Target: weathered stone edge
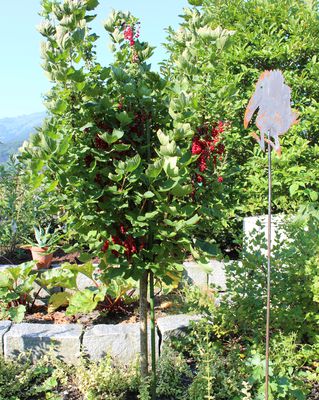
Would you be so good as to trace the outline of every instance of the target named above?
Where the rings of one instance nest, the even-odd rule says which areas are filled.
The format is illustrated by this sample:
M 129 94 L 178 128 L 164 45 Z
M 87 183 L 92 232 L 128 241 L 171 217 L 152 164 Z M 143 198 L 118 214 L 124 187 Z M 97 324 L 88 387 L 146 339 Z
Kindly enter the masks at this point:
M 201 319 L 197 316 L 190 317 L 190 315 L 178 314 L 179 318 L 185 317 L 185 321 L 182 321 L 179 326 L 174 325 L 171 331 L 171 335 L 167 335 L 167 331 L 169 328 L 164 324 L 166 329 L 164 333 L 160 331 L 161 322 L 166 319 L 170 319 L 175 316 L 162 317 L 158 319 L 157 328 L 156 332 L 159 345 L 159 347 L 163 346 L 164 342 L 174 335 L 174 333 L 180 330 L 184 331 L 187 327 L 190 320 L 196 320 Z M 25 326 L 30 325 L 30 327 L 36 325 L 31 323 L 13 324 L 12 323 L 8 324 L 8 321 L 0 321 L 0 331 L 3 326 L 3 332 L 0 338 L 1 344 L 0 354 L 3 356 L 7 355 L 5 351 L 4 344 L 4 340 L 5 336 L 9 333 L 12 327 L 23 324 L 25 328 Z M 73 339 L 80 342 L 80 348 L 83 349 L 84 338 L 86 334 L 88 334 L 91 328 L 92 327 L 85 328 L 80 324 L 79 324 L 82 330 L 82 333 L 79 338 L 75 338 Z M 111 329 L 116 326 L 118 330 L 118 325 L 114 325 L 104 324 Z M 65 324 L 64 328 L 72 327 L 74 324 Z M 52 339 L 56 336 L 56 332 L 52 332 Z M 48 330 L 51 324 L 44 324 Z M 139 327 L 139 322 L 135 324 Z M 9 349 L 8 354 L 11 353 Z

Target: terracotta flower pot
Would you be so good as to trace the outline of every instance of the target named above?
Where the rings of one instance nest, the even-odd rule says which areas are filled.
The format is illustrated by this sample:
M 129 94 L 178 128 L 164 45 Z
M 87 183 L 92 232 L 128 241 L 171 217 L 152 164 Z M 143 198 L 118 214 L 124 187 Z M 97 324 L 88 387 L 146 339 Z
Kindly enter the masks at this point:
M 48 269 L 50 266 L 52 261 L 53 255 L 53 253 L 49 254 L 46 254 L 46 253 L 48 249 L 47 247 L 43 248 L 35 247 L 30 247 L 30 252 L 31 250 L 33 260 L 37 261 L 37 265 L 36 263 L 38 269 Z

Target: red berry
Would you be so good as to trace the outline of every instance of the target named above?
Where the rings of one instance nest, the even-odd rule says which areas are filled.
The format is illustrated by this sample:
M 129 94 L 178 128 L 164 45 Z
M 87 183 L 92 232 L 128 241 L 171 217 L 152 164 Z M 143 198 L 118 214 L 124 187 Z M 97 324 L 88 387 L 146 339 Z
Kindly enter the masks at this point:
M 104 252 L 106 252 L 108 250 L 109 246 L 109 242 L 110 241 L 106 240 L 102 247 L 101 251 Z

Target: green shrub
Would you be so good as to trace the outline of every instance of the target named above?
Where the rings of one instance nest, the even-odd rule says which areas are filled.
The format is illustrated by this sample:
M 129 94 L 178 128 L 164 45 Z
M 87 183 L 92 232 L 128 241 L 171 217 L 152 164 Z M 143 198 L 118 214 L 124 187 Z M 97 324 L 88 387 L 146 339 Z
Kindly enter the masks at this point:
M 11 157 L 10 162 L 4 165 L 0 165 L 0 256 L 9 255 L 19 252 L 18 246 L 24 244 L 24 238 L 31 236 L 33 225 L 39 217 L 39 208 L 41 201 L 39 197 L 30 193 L 28 186 L 24 183 L 23 178 L 25 172 L 20 164 Z M 6 263 L 6 259 L 2 257 L 0 263 Z
M 114 367 L 110 358 L 107 357 L 97 362 L 84 362 L 76 368 L 74 380 L 76 384 L 87 400 L 104 400 L 102 399 L 118 400 L 125 399 L 128 392 L 138 392 L 139 379 L 138 376 L 137 369 L 133 368 L 123 368 Z
M 0 320 L 5 319 L 10 319 L 15 322 L 20 322 L 23 320 L 26 310 L 31 308 L 37 296 L 29 294 L 32 292 L 33 284 L 37 276 L 32 271 L 35 263 L 31 262 L 29 263 L 21 264 L 18 266 L 8 268 L 1 272 L 0 279 Z
M 65 368 L 63 369 L 63 364 L 57 361 L 50 361 L 47 357 L 34 364 L 29 360 L 23 357 L 23 361 L 18 358 L 15 360 L 6 360 L 0 357 L 0 400 L 29 400 L 42 399 L 61 400 L 61 397 L 56 397 L 56 390 L 59 384 L 65 383 Z
M 163 351 L 159 360 L 157 368 L 157 377 L 158 381 L 157 388 L 157 395 L 166 399 L 183 400 L 187 399 L 187 388 L 192 379 L 192 372 L 181 354 L 175 351 L 169 346 L 164 346 Z
M 182 23 L 177 31 L 169 30 L 168 49 L 170 53 L 168 62 L 163 67 L 172 84 L 172 96 L 181 89 L 189 101 L 185 115 L 185 121 L 196 127 L 207 121 L 223 120 L 228 126 L 223 138 L 226 151 L 226 160 L 220 172 L 224 179 L 223 183 L 205 194 L 207 211 L 214 217 L 207 219 L 206 226 L 199 226 L 198 236 L 214 239 L 226 249 L 241 226 L 241 220 L 245 215 L 264 214 L 267 209 L 267 157 L 249 135 L 249 131 L 243 128 L 244 111 L 260 73 L 267 69 L 281 69 L 292 92 L 293 106 L 300 112 L 300 123 L 292 128 L 282 139 L 283 149 L 281 158 L 274 157 L 273 170 L 273 190 L 274 212 L 295 212 L 301 204 L 318 201 L 319 183 L 318 144 L 319 131 L 318 116 L 319 30 L 317 1 L 307 2 L 300 0 L 231 0 L 227 1 L 203 0 L 201 8 L 193 7 L 184 11 Z M 224 41 L 213 32 L 219 27 L 235 32 L 223 48 Z M 219 40 L 219 48 L 209 45 Z M 191 5 L 198 3 L 190 0 Z M 256 129 L 253 125 L 250 130 Z
M 285 224 L 285 231 L 289 239 L 283 239 L 274 245 L 272 253 L 271 292 L 271 329 L 286 333 L 297 332 L 299 339 L 312 342 L 318 331 L 318 318 L 319 306 L 317 293 L 319 265 L 318 261 L 319 247 L 319 223 L 318 212 L 314 210 L 304 214 L 293 221 Z M 256 234 L 254 239 L 244 249 L 242 253 L 242 261 L 230 263 L 226 271 L 228 291 L 220 306 L 217 310 L 216 325 L 220 324 L 225 331 L 254 336 L 264 336 L 266 297 L 266 285 L 267 263 L 265 237 L 261 234 Z

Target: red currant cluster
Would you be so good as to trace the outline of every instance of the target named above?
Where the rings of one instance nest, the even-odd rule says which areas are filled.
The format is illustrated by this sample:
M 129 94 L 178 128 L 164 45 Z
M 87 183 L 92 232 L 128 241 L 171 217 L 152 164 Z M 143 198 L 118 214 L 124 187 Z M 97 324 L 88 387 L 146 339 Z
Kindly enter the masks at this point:
M 134 46 L 135 44 L 135 40 L 139 38 L 140 34 L 140 22 L 137 22 L 137 27 L 136 32 L 134 32 L 135 26 L 129 25 L 125 25 L 124 30 L 124 36 L 125 40 L 128 40 L 130 44 L 130 46 Z
M 130 131 L 137 134 L 139 136 L 143 135 L 144 131 L 144 126 L 146 121 L 150 118 L 149 114 L 144 111 L 140 111 L 142 112 L 137 112 L 134 116 L 134 121 L 130 128 Z
M 193 155 L 199 155 L 197 162 L 197 166 L 200 172 L 203 173 L 208 169 L 208 161 L 212 162 L 214 169 L 217 163 L 217 158 L 222 161 L 225 150 L 224 146 L 221 142 L 221 135 L 224 131 L 225 125 L 223 121 L 220 121 L 212 126 L 205 124 L 197 129 L 197 134 L 194 138 L 192 144 L 192 148 L 191 150 Z M 202 175 L 197 173 L 196 176 L 196 182 L 205 184 L 205 179 Z M 219 183 L 223 182 L 223 178 L 219 175 L 218 180 Z
M 94 138 L 94 142 L 95 148 L 102 150 L 107 150 L 109 146 L 107 142 L 105 142 L 97 133 Z
M 124 247 L 125 249 L 124 253 L 128 260 L 129 259 L 130 259 L 132 255 L 137 253 L 144 248 L 145 245 L 143 241 L 139 246 L 138 246 L 135 240 L 132 236 L 127 234 L 127 231 L 123 224 L 121 224 L 118 233 L 118 235 L 114 236 L 112 236 L 112 240 L 113 244 L 116 244 Z M 101 250 L 103 251 L 101 252 L 106 252 L 108 250 L 109 246 L 109 240 L 106 240 L 103 245 Z M 112 250 L 112 254 L 118 257 L 120 254 L 117 250 Z
M 93 162 L 94 158 L 92 155 L 93 154 L 87 154 L 84 158 L 84 160 L 86 167 L 90 167 L 91 163 Z

